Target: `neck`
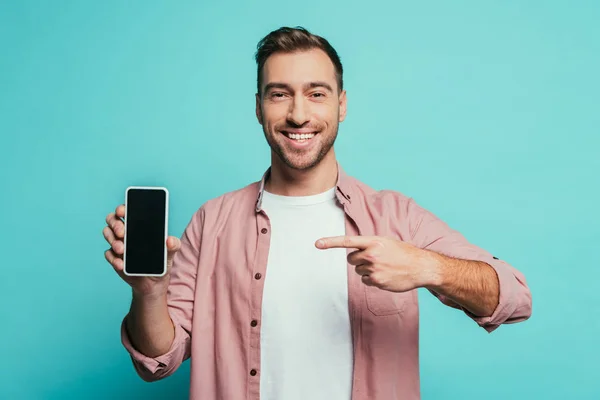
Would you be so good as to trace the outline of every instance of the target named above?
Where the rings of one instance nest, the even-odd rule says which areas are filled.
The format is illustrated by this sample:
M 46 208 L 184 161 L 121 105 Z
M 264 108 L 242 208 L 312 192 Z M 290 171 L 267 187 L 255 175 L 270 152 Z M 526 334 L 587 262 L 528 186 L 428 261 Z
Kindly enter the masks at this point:
M 333 148 L 331 148 L 328 154 L 315 166 L 309 169 L 303 170 L 298 170 L 291 168 L 282 162 L 276 154 L 272 153 L 271 170 L 270 176 L 265 184 L 265 188 L 268 192 L 279 195 L 288 196 L 308 196 L 318 194 L 327 191 L 336 185 L 338 175 L 337 162 Z

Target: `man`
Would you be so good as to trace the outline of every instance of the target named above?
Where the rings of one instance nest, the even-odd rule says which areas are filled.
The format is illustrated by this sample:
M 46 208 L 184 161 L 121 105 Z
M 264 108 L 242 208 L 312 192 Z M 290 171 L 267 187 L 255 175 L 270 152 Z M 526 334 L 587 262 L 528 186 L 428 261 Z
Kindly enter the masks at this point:
M 419 399 L 418 322 L 417 288 L 427 288 L 445 304 L 459 309 L 490 333 L 501 324 L 523 321 L 531 315 L 531 296 L 523 275 L 508 264 L 466 241 L 463 236 L 404 195 L 391 190 L 377 191 L 345 174 L 336 159 L 333 145 L 346 112 L 346 93 L 343 87 L 343 70 L 337 53 L 326 40 L 303 29 L 280 28 L 260 41 L 256 57 L 258 68 L 256 114 L 272 152 L 271 165 L 260 181 L 208 201 L 194 214 L 181 239 L 167 238 L 169 274 L 162 278 L 127 277 L 123 273 L 123 204 L 108 216 L 104 236 L 112 247 L 104 254 L 119 275 L 132 287 L 133 299 L 122 326 L 122 340 L 140 377 L 150 382 L 170 375 L 191 356 L 191 399 L 326 399 L 330 400 Z

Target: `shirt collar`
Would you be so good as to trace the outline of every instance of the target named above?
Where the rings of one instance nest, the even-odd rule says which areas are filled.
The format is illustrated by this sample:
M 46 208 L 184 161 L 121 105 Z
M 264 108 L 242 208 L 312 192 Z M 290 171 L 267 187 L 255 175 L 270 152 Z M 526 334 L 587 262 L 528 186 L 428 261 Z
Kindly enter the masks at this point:
M 349 177 L 342 168 L 337 161 L 337 167 L 338 173 L 336 185 L 336 197 L 339 202 L 343 205 L 347 203 L 351 203 L 351 198 L 350 194 L 351 190 Z M 269 176 L 271 171 L 271 167 L 269 167 L 263 175 L 259 185 L 257 196 L 255 212 L 259 213 L 262 209 L 262 200 L 265 188 L 265 183 Z

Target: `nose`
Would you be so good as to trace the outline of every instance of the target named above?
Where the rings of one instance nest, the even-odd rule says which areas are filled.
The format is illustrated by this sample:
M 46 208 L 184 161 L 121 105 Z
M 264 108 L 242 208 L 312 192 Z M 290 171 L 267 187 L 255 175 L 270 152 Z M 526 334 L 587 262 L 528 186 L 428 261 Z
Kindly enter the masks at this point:
M 309 115 L 308 108 L 302 96 L 297 96 L 292 103 L 289 110 L 287 118 L 289 122 L 297 126 L 301 126 L 309 121 Z

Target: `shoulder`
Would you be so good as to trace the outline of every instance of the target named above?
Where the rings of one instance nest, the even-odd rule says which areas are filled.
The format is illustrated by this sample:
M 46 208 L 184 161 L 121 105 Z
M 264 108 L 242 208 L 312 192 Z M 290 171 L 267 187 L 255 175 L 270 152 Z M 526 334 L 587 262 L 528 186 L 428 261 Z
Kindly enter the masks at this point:
M 354 178 L 350 178 L 348 182 L 351 189 L 352 193 L 355 210 L 377 220 L 388 221 L 389 226 L 400 226 L 404 232 L 410 232 L 411 237 L 416 233 L 423 220 L 431 216 L 431 213 L 423 207 L 411 196 L 401 191 L 387 188 L 381 189 L 376 189 L 369 185 Z
M 347 176 L 348 184 L 356 198 L 363 200 L 366 206 L 382 206 L 398 208 L 406 208 L 406 209 L 414 207 L 416 204 L 414 199 L 408 195 L 398 190 L 385 188 L 381 189 L 376 189 L 369 185 L 353 177 Z
M 205 219 L 218 219 L 221 217 L 227 216 L 234 211 L 238 213 L 242 210 L 247 210 L 251 213 L 255 207 L 260 185 L 260 181 L 256 181 L 248 184 L 241 188 L 221 194 L 221 195 L 211 198 L 204 202 L 195 213 L 198 218 Z

